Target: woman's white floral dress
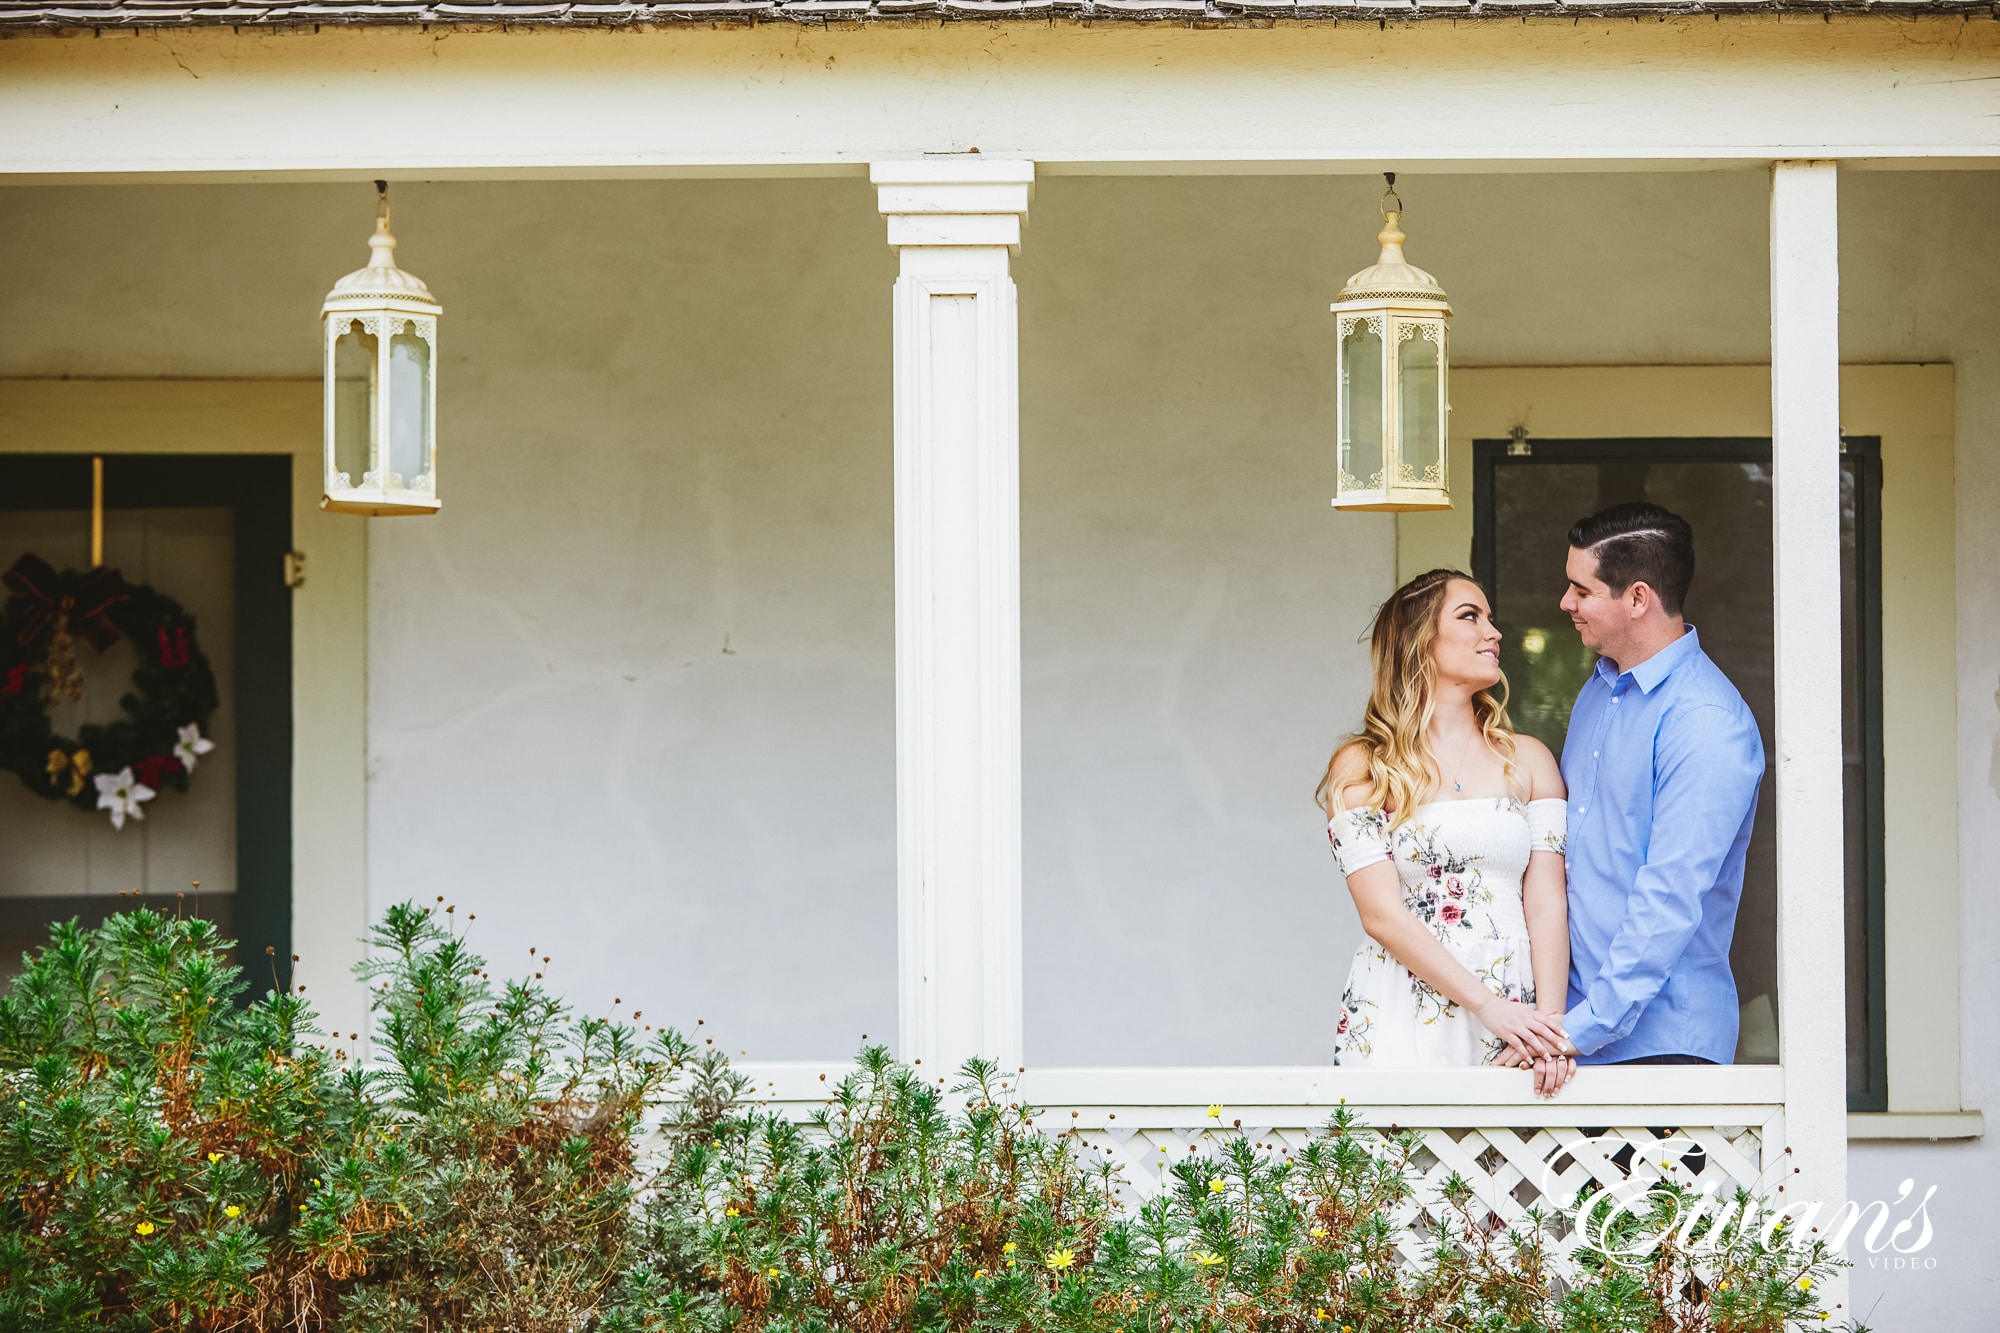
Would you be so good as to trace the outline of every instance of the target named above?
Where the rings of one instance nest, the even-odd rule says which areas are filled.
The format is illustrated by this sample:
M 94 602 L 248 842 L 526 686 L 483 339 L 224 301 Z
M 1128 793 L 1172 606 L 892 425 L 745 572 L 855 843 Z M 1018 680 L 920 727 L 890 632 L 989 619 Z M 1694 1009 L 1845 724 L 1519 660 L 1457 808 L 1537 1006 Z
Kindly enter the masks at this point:
M 1565 852 L 1565 801 L 1551 798 L 1528 802 L 1490 797 L 1428 803 L 1390 835 L 1387 816 L 1373 806 L 1342 810 L 1328 823 L 1333 852 L 1345 875 L 1390 859 L 1397 867 L 1406 907 L 1472 972 L 1499 996 L 1532 1005 L 1535 997 L 1528 935 L 1523 909 L 1523 879 L 1532 851 Z M 1333 1062 L 1346 1066 L 1427 1067 L 1485 1064 L 1503 1044 L 1459 1005 L 1416 977 L 1371 937 L 1356 952 L 1340 1002 Z

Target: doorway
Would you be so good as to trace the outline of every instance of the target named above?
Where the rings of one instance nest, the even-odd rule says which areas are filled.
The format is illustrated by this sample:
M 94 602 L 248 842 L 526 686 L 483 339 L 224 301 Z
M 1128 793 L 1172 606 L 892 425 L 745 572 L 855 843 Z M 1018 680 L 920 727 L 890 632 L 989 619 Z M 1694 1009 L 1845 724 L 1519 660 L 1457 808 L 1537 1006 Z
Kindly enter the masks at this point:
M 284 559 L 291 546 L 291 457 L 283 455 L 108 455 L 104 463 L 104 562 L 135 582 L 152 584 L 196 614 L 200 645 L 215 669 L 222 701 L 211 727 L 216 746 L 187 792 L 165 792 L 147 808 L 147 818 L 114 830 L 104 817 L 45 800 L 6 776 L 0 794 L 0 980 L 17 973 L 21 953 L 45 943 L 50 925 L 75 918 L 86 927 L 136 903 L 213 920 L 226 938 L 236 939 L 254 993 L 272 982 L 259 965 L 267 948 L 282 961 L 291 954 L 292 613 Z M 59 568 L 88 565 L 93 471 L 87 455 L 0 455 L 0 569 L 30 550 Z M 86 698 L 72 708 L 86 721 L 114 716 L 132 660 L 116 643 L 102 653 L 80 649 Z
M 1509 709 L 1516 726 L 1560 752 L 1571 706 L 1595 661 L 1557 605 L 1563 593 L 1567 530 L 1576 519 L 1613 504 L 1644 499 L 1687 517 L 1697 533 L 1697 573 L 1685 614 L 1701 631 L 1703 649 L 1736 685 L 1757 718 L 1768 755 L 1773 755 L 1774 663 L 1770 440 L 1733 439 L 1485 440 L 1474 442 L 1473 569 L 1487 588 L 1503 632 L 1502 660 L 1511 688 Z M 1853 1111 L 1887 1109 L 1882 950 L 1883 836 L 1881 706 L 1880 441 L 1859 437 L 1843 441 L 1841 459 L 1842 684 L 1845 824 L 1845 920 L 1849 1106 Z M 1737 1062 L 1768 1063 L 1778 1060 L 1776 957 L 1775 765 L 1768 768 L 1760 796 L 1731 958 L 1743 1011 Z

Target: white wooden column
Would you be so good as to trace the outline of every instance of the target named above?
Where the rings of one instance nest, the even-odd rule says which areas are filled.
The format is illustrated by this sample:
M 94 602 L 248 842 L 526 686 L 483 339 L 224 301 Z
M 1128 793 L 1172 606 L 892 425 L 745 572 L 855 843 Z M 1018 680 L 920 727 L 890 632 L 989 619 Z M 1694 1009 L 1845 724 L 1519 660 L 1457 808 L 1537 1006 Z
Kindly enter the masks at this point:
M 1017 249 L 1034 179 L 1031 162 L 956 157 L 875 164 L 870 173 L 902 268 L 894 289 L 894 405 L 900 1054 L 945 1077 L 966 1057 L 984 1054 L 1010 1069 L 1021 1062 L 1021 867 L 1018 414 L 1016 292 L 1008 262 Z
M 1776 681 L 1776 810 L 1780 1033 L 1785 1082 L 1786 1138 L 1794 1156 L 1785 1183 L 1785 1201 L 1824 1200 L 1823 1216 L 1846 1199 L 1846 1072 L 1844 919 L 1839 522 L 1839 394 L 1837 168 L 1831 161 L 1785 161 L 1773 167 L 1771 201 L 1772 391 Z

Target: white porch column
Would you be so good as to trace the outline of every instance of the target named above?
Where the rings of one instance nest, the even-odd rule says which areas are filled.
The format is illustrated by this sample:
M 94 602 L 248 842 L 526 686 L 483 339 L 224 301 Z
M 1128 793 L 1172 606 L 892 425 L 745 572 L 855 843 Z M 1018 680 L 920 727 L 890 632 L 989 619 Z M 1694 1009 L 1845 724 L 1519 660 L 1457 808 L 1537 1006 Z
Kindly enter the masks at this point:
M 894 404 L 900 1054 L 945 1077 L 969 1055 L 986 1055 L 1010 1069 L 1021 1062 L 1021 868 L 1018 418 L 1016 296 L 1008 259 L 1017 247 L 1032 188 L 1032 162 L 956 158 L 876 163 L 870 173 L 902 269 L 894 289 Z
M 1786 1201 L 1823 1200 L 1829 1211 L 1846 1198 L 1846 1080 L 1839 524 L 1839 370 L 1836 164 L 1824 160 L 1775 163 L 1771 199 L 1773 530 L 1775 580 L 1778 974 L 1781 1051 L 1785 1074 L 1786 1140 L 1794 1152 L 1784 1189 Z

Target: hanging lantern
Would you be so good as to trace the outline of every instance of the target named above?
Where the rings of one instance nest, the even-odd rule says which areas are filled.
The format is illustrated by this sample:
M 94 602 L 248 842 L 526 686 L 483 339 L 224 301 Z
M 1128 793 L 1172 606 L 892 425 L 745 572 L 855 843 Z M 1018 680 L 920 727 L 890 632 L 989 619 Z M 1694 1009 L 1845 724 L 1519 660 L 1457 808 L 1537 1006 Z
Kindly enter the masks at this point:
M 1338 429 L 1338 481 L 1333 507 L 1352 510 L 1400 512 L 1451 508 L 1447 487 L 1447 323 L 1451 312 L 1446 295 L 1432 275 L 1407 263 L 1402 252 L 1401 201 L 1394 189 L 1394 173 L 1384 173 L 1389 186 L 1381 202 L 1385 224 L 1377 238 L 1382 248 L 1376 264 L 1352 276 L 1330 307 L 1337 317 Z
M 377 181 L 378 209 L 368 265 L 338 280 L 324 302 L 324 492 L 320 507 L 330 511 L 376 516 L 435 513 L 439 507 L 435 468 L 436 342 L 440 307 L 422 280 L 395 265 L 385 182 Z

